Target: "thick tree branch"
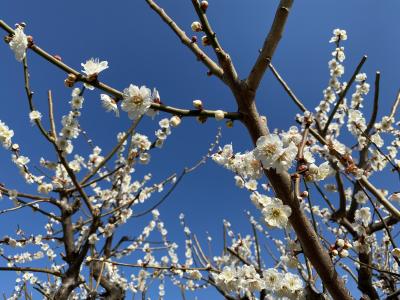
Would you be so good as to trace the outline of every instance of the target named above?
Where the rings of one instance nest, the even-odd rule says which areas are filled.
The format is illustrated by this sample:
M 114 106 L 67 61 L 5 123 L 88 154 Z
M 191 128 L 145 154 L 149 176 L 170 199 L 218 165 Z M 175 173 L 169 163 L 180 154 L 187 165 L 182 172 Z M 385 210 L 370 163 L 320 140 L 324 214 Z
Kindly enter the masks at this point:
M 281 0 L 277 9 L 273 23 L 267 37 L 266 38 L 262 49 L 246 81 L 249 89 L 255 93 L 268 66 L 268 61 L 271 61 L 278 44 L 283 34 L 286 22 L 291 8 L 294 0 Z

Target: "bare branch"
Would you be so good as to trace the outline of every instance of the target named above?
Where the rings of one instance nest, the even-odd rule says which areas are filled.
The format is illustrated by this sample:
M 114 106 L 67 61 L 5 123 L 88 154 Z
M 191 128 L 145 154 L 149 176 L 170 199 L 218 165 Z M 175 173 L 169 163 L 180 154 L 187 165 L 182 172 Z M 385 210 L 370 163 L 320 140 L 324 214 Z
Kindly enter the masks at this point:
M 281 0 L 277 9 L 273 23 L 267 37 L 266 38 L 262 49 L 246 81 L 248 86 L 251 91 L 256 92 L 257 89 L 265 72 L 268 67 L 268 61 L 271 61 L 278 44 L 282 36 L 289 13 L 294 0 Z
M 155 11 L 161 18 L 172 30 L 176 34 L 183 44 L 187 46 L 195 55 L 198 59 L 204 63 L 210 71 L 213 74 L 222 79 L 223 75 L 223 71 L 212 59 L 208 57 L 206 53 L 200 49 L 198 45 L 189 38 L 185 33 L 164 10 L 159 6 L 152 0 L 146 0 L 151 9 Z

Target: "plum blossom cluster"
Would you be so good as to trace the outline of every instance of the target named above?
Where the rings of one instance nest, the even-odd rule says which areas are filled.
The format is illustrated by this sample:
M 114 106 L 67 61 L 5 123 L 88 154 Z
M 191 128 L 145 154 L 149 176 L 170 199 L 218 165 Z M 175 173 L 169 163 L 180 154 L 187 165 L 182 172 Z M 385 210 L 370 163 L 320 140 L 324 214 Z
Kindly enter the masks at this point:
M 279 297 L 287 297 L 291 299 L 299 297 L 302 291 L 303 286 L 303 282 L 297 275 L 290 273 L 281 273 L 274 269 L 268 269 L 263 271 L 262 275 L 256 270 L 254 266 L 242 265 L 244 266 L 234 267 L 225 266 L 221 273 L 214 275 L 216 284 L 222 289 L 228 292 L 240 292 L 246 295 L 250 295 L 255 292 L 259 292 L 263 290 L 267 290 L 272 295 Z

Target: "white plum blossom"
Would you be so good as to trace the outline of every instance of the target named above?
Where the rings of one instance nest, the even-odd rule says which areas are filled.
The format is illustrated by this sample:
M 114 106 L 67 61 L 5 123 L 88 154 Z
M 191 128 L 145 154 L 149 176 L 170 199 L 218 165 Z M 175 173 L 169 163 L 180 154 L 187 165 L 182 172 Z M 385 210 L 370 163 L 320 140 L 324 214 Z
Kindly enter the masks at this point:
M 36 121 L 41 119 L 42 118 L 42 114 L 38 111 L 36 110 L 34 110 L 30 112 L 29 115 L 30 120 L 33 124 Z
M 151 146 L 151 142 L 149 140 L 147 136 L 137 133 L 135 133 L 132 137 L 132 146 L 139 149 L 139 150 L 144 151 L 149 150 Z
M 275 269 L 271 268 L 268 269 L 263 271 L 263 276 L 265 284 L 266 289 L 270 290 L 271 291 L 278 291 L 281 287 L 283 277 L 282 274 Z
M 278 135 L 275 134 L 271 134 L 267 136 L 262 136 L 258 139 L 256 143 L 256 147 L 254 150 L 254 155 L 256 159 L 260 160 L 265 169 L 271 168 L 280 155 L 283 149 L 283 144 Z
M 107 61 L 99 61 L 99 59 L 97 58 L 91 58 L 84 63 L 80 63 L 83 68 L 82 72 L 88 77 L 88 78 L 92 76 L 96 76 L 101 72 L 109 67 Z
M 362 190 L 358 191 L 354 196 L 354 200 L 355 199 L 357 203 L 361 204 L 365 204 L 367 202 L 368 198 L 364 191 Z
M 370 208 L 368 207 L 362 207 L 355 212 L 355 221 L 364 226 L 365 228 L 371 221 L 371 215 Z
M 286 227 L 287 223 L 292 211 L 290 207 L 286 205 L 284 205 L 282 201 L 278 198 L 274 198 L 271 202 L 266 205 L 262 210 L 262 215 L 263 213 L 264 220 L 269 226 L 274 227 L 282 228 Z
M 286 171 L 291 167 L 294 160 L 296 156 L 298 151 L 297 147 L 294 142 L 289 142 L 287 146 L 284 149 L 282 141 L 277 134 L 272 134 L 260 137 L 256 143 L 256 147 L 253 152 L 256 159 L 260 160 L 262 164 L 265 169 L 274 168 L 277 173 L 282 173 Z M 286 137 L 286 143 L 288 140 Z
M 347 34 L 345 30 L 340 29 L 336 29 L 334 30 L 333 31 L 333 36 L 330 40 L 329 42 L 331 43 L 335 42 L 335 43 L 342 40 L 347 40 Z
M 96 233 L 91 234 L 88 238 L 89 245 L 90 244 L 95 244 L 98 240 L 99 242 L 99 238 L 98 238 Z
M 12 143 L 11 139 L 14 135 L 14 131 L 10 129 L 9 128 L 7 125 L 0 120 L 0 142 L 2 143 L 3 147 L 8 148 L 10 147 Z
M 108 112 L 112 111 L 115 113 L 116 117 L 119 117 L 119 112 L 117 104 L 115 100 L 110 97 L 111 96 L 104 94 L 100 94 L 102 105 L 105 109 Z
M 47 194 L 53 190 L 53 185 L 50 183 L 43 183 L 38 186 L 38 192 L 43 194 Z
M 133 120 L 138 118 L 146 112 L 150 108 L 152 101 L 152 97 L 151 90 L 144 86 L 139 87 L 131 84 L 129 87 L 124 89 L 123 94 L 123 98 L 121 106 L 122 110 L 128 113 L 129 118 Z
M 297 146 L 292 142 L 290 142 L 288 146 L 285 148 L 283 148 L 280 154 L 277 159 L 273 164 L 272 167 L 275 168 L 276 172 L 279 174 L 288 171 L 291 167 L 293 162 L 296 157 L 298 150 Z
M 26 50 L 28 46 L 28 40 L 23 30 L 23 27 L 19 26 L 17 26 L 17 27 L 14 31 L 14 33 L 10 42 L 9 41 L 9 45 L 11 49 L 14 53 L 16 60 L 20 62 L 25 58 L 26 54 Z

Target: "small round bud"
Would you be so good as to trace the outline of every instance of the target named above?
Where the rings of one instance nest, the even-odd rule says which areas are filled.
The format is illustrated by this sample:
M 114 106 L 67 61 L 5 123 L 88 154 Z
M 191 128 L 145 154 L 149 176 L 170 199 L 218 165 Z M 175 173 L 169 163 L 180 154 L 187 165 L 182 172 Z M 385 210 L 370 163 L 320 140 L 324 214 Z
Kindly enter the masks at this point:
M 339 247 L 344 247 L 345 243 L 346 242 L 342 239 L 338 239 L 336 242 L 336 245 Z
M 197 121 L 201 124 L 205 123 L 207 120 L 207 116 L 198 116 L 197 119 Z
M 226 125 L 228 128 L 232 128 L 234 123 L 233 124 L 233 120 L 227 120 L 226 123 Z
M 67 87 L 72 87 L 76 81 L 77 79 L 76 75 L 75 75 L 71 73 L 69 73 L 67 78 L 64 82 Z
M 203 36 L 202 39 L 202 45 L 205 46 L 206 46 L 210 45 L 210 42 L 207 36 Z
M 334 248 L 331 252 L 332 256 L 337 256 L 339 254 L 337 250 L 335 249 Z
M 395 257 L 400 257 L 400 248 L 394 248 L 391 252 L 391 254 Z
M 194 43 L 198 42 L 197 41 L 197 36 L 192 36 L 191 38 L 191 42 Z
M 203 104 L 201 100 L 193 100 L 193 106 L 197 109 L 203 109 Z
M 171 126 L 175 127 L 179 126 L 181 122 L 181 118 L 178 116 L 174 116 L 170 118 L 170 122 Z
M 223 120 L 225 116 L 225 113 L 221 110 L 216 110 L 215 113 L 215 119 L 218 121 Z
M 308 197 L 309 194 L 308 191 L 304 191 L 301 193 L 301 197 L 303 198 Z
M 191 24 L 191 29 L 195 32 L 201 32 L 202 30 L 202 26 L 200 22 L 196 21 Z
M 349 254 L 349 253 L 346 249 L 342 249 L 339 254 L 341 258 L 342 257 L 343 258 L 348 256 Z
M 200 5 L 203 11 L 206 12 L 207 9 L 209 4 L 208 5 L 208 1 L 201 1 L 201 4 Z
M 342 246 L 346 249 L 351 249 L 353 247 L 350 241 L 345 241 L 344 246 Z
M 59 61 L 62 61 L 62 59 L 60 55 L 53 55 L 54 58 Z
M 19 144 L 14 143 L 14 145 L 13 143 L 11 147 L 12 151 L 19 151 L 20 147 L 19 148 Z
M 33 37 L 29 35 L 28 37 L 27 35 L 28 47 L 31 47 L 34 43 Z

